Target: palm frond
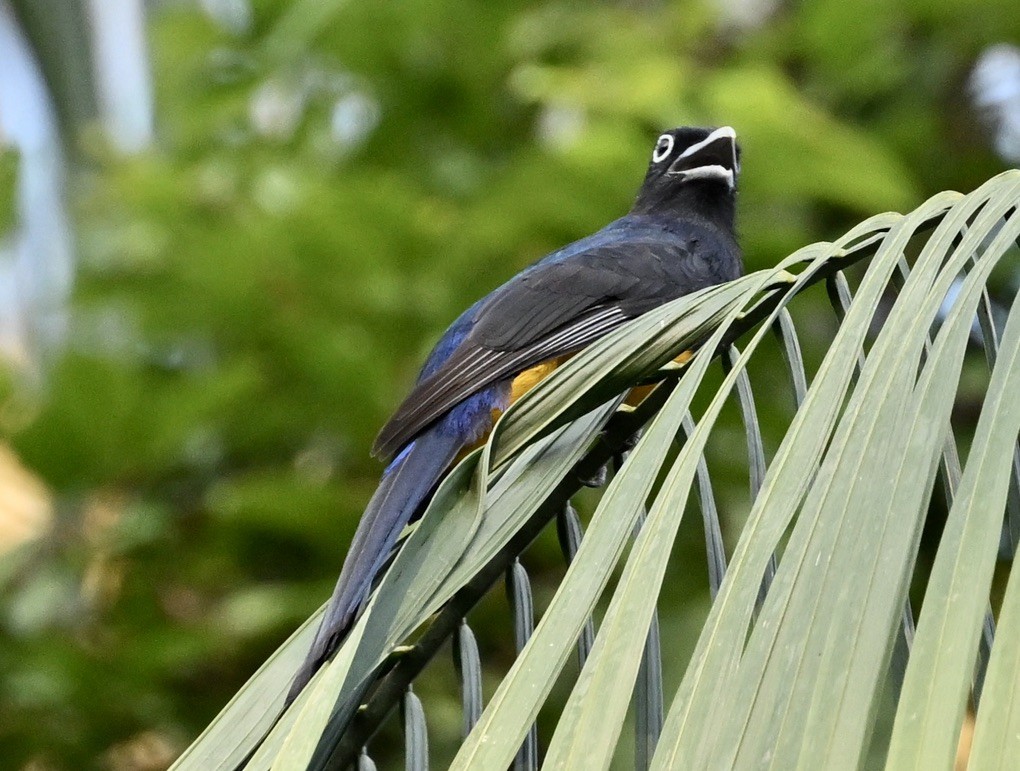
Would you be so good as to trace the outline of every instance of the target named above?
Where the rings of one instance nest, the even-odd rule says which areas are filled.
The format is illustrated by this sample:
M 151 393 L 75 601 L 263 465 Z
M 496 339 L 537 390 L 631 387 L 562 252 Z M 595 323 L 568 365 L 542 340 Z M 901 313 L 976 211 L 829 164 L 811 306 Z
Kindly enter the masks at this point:
M 635 762 L 640 768 L 859 768 L 872 748 L 878 707 L 890 678 L 901 683 L 890 740 L 880 751 L 888 768 L 948 767 L 969 698 L 977 699 L 986 665 L 987 683 L 977 713 L 973 762 L 1004 769 L 1020 752 L 1015 686 L 1020 668 L 1020 580 L 1011 573 L 993 641 L 988 599 L 1002 533 L 1019 530 L 1017 433 L 1020 429 L 1020 305 L 1014 303 L 1000 338 L 988 308 L 988 278 L 1007 255 L 1016 258 L 1020 172 L 1008 172 L 966 196 L 944 192 L 907 215 L 887 214 L 869 219 L 834 243 L 807 246 L 775 267 L 685 298 L 648 313 L 570 360 L 505 414 L 486 445 L 451 472 L 386 573 L 349 638 L 296 702 L 274 723 L 317 616 L 284 644 L 177 763 L 177 768 L 330 768 L 367 760 L 361 749 L 391 711 L 402 704 L 408 729 L 408 767 L 420 767 L 428 755 L 420 702 L 407 688 L 444 642 L 455 639 L 465 706 L 464 737 L 453 768 L 496 768 L 537 763 L 534 721 L 575 650 L 583 664 L 544 753 L 546 767 L 607 768 L 619 748 L 633 696 L 637 720 Z M 714 601 L 681 682 L 670 684 L 661 671 L 656 610 L 671 554 L 693 489 L 704 517 Z M 745 438 L 751 505 L 732 556 L 725 554 L 706 456 L 728 403 L 735 402 Z M 519 614 L 518 656 L 483 709 L 477 647 L 463 618 L 508 568 Z M 772 346 L 777 335 L 796 411 L 769 463 L 758 419 L 767 406 L 756 400 L 747 367 Z M 555 517 L 570 565 L 532 630 L 527 585 L 517 557 Z M 991 370 L 977 427 L 962 467 L 951 420 L 976 317 Z M 794 319 L 795 299 L 825 282 L 840 320 L 820 365 L 809 379 Z M 946 497 L 949 512 L 928 581 L 913 643 L 908 588 L 918 573 L 918 546 L 936 493 Z M 568 501 L 583 483 L 614 457 L 620 461 L 582 537 Z M 637 408 L 622 407 L 620 395 L 636 383 L 659 383 Z M 601 599 L 609 603 L 591 644 L 592 618 Z M 842 271 L 866 260 L 859 282 L 849 282 Z M 717 357 L 724 361 L 720 385 L 708 379 Z M 697 353 L 682 367 L 671 361 L 689 348 Z M 423 625 L 413 645 L 400 647 Z

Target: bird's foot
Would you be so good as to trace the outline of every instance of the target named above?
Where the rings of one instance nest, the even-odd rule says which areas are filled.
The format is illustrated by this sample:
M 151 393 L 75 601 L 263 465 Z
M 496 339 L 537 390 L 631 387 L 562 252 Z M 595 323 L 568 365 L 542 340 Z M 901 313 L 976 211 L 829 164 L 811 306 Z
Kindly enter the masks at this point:
M 580 478 L 579 480 L 582 485 L 591 488 L 600 488 L 604 486 L 607 480 L 608 473 L 606 465 L 602 465 L 595 474 L 587 478 Z

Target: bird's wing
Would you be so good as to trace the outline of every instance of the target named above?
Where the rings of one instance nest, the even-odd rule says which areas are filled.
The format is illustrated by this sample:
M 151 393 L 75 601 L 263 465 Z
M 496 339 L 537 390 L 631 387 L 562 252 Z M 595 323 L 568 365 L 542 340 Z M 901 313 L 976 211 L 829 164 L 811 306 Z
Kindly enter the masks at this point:
M 477 391 L 552 358 L 577 351 L 626 321 L 664 302 L 721 280 L 708 269 L 712 261 L 695 258 L 684 241 L 659 239 L 631 239 L 589 249 L 562 260 L 539 263 L 498 289 L 479 305 L 469 334 L 433 373 L 419 382 L 377 437 L 374 454 L 388 458 L 439 417 Z

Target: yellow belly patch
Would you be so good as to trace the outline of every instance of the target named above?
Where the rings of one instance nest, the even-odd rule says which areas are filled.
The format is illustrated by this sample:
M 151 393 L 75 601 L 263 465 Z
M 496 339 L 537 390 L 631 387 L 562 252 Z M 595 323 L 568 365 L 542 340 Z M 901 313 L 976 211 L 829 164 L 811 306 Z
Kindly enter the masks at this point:
M 631 389 L 624 401 L 624 403 L 635 408 L 642 401 L 659 385 L 656 383 L 651 385 L 638 386 Z M 694 355 L 692 351 L 686 351 L 677 356 L 673 361 L 678 365 L 683 365 L 692 359 Z
M 570 356 L 562 356 L 542 363 L 522 372 L 511 381 L 510 406 L 549 375 L 562 363 L 567 360 Z M 637 406 L 658 384 L 645 385 L 632 388 L 625 400 L 626 405 Z M 458 460 L 472 450 L 484 444 L 488 437 L 487 433 L 474 443 L 464 448 L 456 460 Z M 693 351 L 685 351 L 673 360 L 679 365 L 686 364 L 693 356 Z M 503 411 L 498 409 L 491 410 L 493 425 L 499 419 Z
M 515 402 L 555 370 L 567 357 L 558 357 L 542 363 L 520 373 L 511 383 L 509 405 Z M 464 447 L 456 459 L 457 462 L 470 452 L 484 444 L 488 440 L 489 430 L 484 435 L 473 443 Z M 492 409 L 491 414 L 493 426 L 504 412 L 499 409 Z
M 508 407 L 514 403 L 555 370 L 567 357 L 559 357 L 539 364 L 521 373 L 512 380 Z M 493 424 L 497 421 L 504 410 L 492 409 L 492 416 Z
M 544 362 L 521 373 L 511 382 L 510 406 L 550 374 L 562 363 L 567 360 L 570 356 L 563 356 Z M 645 385 L 632 388 L 624 402 L 634 407 L 639 404 L 658 384 Z M 675 358 L 674 362 L 678 365 L 684 365 L 693 358 L 693 351 L 685 351 Z M 494 424 L 502 414 L 502 410 L 494 409 L 492 415 Z
M 515 402 L 555 370 L 559 364 L 561 360 L 557 358 L 540 364 L 521 373 L 511 383 L 510 405 Z

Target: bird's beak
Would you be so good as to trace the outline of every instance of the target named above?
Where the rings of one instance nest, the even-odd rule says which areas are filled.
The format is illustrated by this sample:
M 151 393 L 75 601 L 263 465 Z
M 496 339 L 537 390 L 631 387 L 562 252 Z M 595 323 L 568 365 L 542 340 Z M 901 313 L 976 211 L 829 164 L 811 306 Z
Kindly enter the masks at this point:
M 736 134 L 733 128 L 726 126 L 715 130 L 700 142 L 686 149 L 668 168 L 667 173 L 679 177 L 684 181 L 698 179 L 717 179 L 727 182 L 731 190 L 735 185 L 735 179 L 739 169 L 736 146 Z

